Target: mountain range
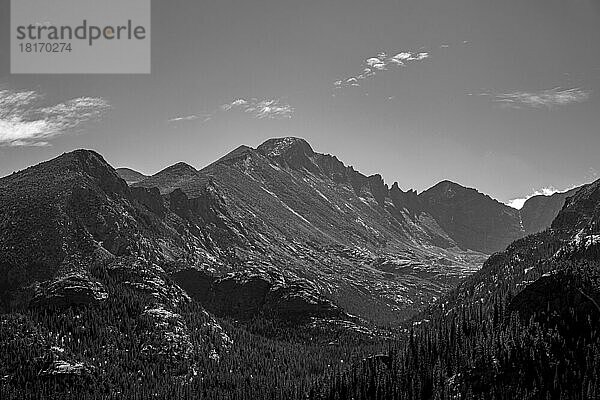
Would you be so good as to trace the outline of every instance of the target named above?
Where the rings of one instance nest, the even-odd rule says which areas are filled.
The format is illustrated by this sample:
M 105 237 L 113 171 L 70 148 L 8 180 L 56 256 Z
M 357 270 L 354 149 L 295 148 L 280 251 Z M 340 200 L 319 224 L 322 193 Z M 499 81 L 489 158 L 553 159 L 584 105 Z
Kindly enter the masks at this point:
M 517 210 L 495 200 L 488 196 L 450 181 L 443 181 L 420 194 L 413 191 L 402 192 L 396 181 L 391 188 L 384 184 L 380 175 L 365 176 L 340 162 L 335 156 L 316 153 L 305 140 L 297 138 L 282 138 L 268 140 L 256 149 L 245 146 L 241 146 L 211 165 L 199 171 L 187 164 L 178 163 L 150 177 L 127 168 L 117 168 L 117 173 L 130 184 L 147 187 L 158 187 L 164 193 L 183 185 L 186 181 L 189 186 L 194 177 L 215 177 L 225 179 L 219 176 L 222 170 L 216 167 L 226 165 L 233 166 L 241 160 L 249 163 L 266 156 L 270 168 L 281 164 L 291 171 L 302 171 L 339 184 L 350 184 L 358 196 L 364 186 L 365 193 L 385 208 L 385 200 L 391 200 L 394 207 L 416 214 L 424 212 L 434 217 L 436 221 L 452 238 L 459 247 L 489 254 L 502 250 L 518 237 L 539 232 L 547 228 L 560 210 L 566 198 L 572 196 L 579 188 L 548 196 L 542 195 L 533 196 L 526 201 L 521 210 Z
M 137 257 L 156 264 L 217 314 L 250 316 L 268 311 L 278 315 L 313 315 L 355 317 L 377 323 L 408 318 L 457 284 L 463 278 L 478 270 L 488 254 L 502 250 L 514 240 L 548 227 L 569 193 L 530 199 L 519 212 L 477 191 L 445 180 L 422 193 L 401 190 L 396 182 L 389 188 L 379 175 L 365 176 L 331 155 L 316 153 L 305 140 L 296 138 L 271 139 L 254 149 L 243 145 L 199 171 L 181 161 L 149 177 L 125 168 L 115 170 L 93 151 L 79 150 L 0 179 L 3 227 L 0 239 L 5 276 L 15 276 L 3 288 L 4 293 L 46 279 L 57 279 L 73 269 L 85 274 L 88 265 L 100 257 Z M 323 310 L 311 310 L 314 302 L 325 305 Z M 14 300 L 11 296 L 2 296 L 7 305 Z
M 1 379 L 17 389 L 21 383 L 59 377 L 62 382 L 113 382 L 120 388 L 135 376 L 154 388 L 172 384 L 174 378 L 194 382 L 199 371 L 224 368 L 205 378 L 214 383 L 214 396 L 241 385 L 262 392 L 274 378 L 282 381 L 277 390 L 298 389 L 296 378 L 278 362 L 269 361 L 270 354 L 296 354 L 291 364 L 286 357 L 280 361 L 304 378 L 309 358 L 316 377 L 322 378 L 335 359 L 344 361 L 370 350 L 383 338 L 396 336 L 407 320 L 424 327 L 475 307 L 497 307 L 498 297 L 505 300 L 501 307 L 537 315 L 547 302 L 538 296 L 555 290 L 556 282 L 544 283 L 549 273 L 561 270 L 554 261 L 592 254 L 598 242 L 598 183 L 547 197 L 532 197 L 519 211 L 474 190 L 446 180 L 421 193 L 386 185 L 380 175 L 365 176 L 332 155 L 318 153 L 302 138 L 269 139 L 256 148 L 241 146 L 201 170 L 179 162 L 149 177 L 124 167 L 116 170 L 94 151 L 77 150 L 0 179 L 0 302 L 2 309 L 0 332 L 3 353 L 14 361 L 0 368 Z M 266 361 L 271 367 L 257 372 L 264 383 L 230 383 L 221 388 L 224 379 L 249 379 L 245 372 Z M 161 373 L 136 374 L 150 365 L 164 366 Z M 224 378 L 234 365 L 241 374 Z M 369 345 L 349 346 L 355 340 L 368 341 Z M 303 390 L 313 386 L 312 380 L 302 380 Z M 327 352 L 314 341 L 330 343 Z M 282 341 L 282 334 L 298 338 Z M 30 372 L 18 375 L 15 368 Z

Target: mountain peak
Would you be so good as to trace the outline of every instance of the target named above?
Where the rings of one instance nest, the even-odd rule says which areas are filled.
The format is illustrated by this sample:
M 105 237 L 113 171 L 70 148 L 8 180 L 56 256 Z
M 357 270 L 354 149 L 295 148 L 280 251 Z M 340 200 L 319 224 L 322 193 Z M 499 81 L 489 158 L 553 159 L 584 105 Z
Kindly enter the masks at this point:
M 95 181 L 104 191 L 116 193 L 126 193 L 127 185 L 101 155 L 92 150 L 78 149 L 61 155 L 53 159 L 41 163 L 1 179 L 0 187 L 18 182 L 28 182 L 16 186 L 23 186 L 19 189 L 29 193 L 34 187 L 46 193 L 62 192 L 66 187 L 70 188 L 82 182 Z M 13 195 L 19 191 L 15 189 Z
M 301 154 L 303 153 L 309 157 L 315 153 L 307 141 L 301 138 L 293 137 L 283 137 L 281 138 L 273 138 L 266 141 L 259 146 L 258 146 L 256 150 L 269 157 L 275 157 L 296 154 Z
M 257 147 L 256 151 L 279 165 L 288 167 L 296 170 L 300 170 L 304 169 L 313 173 L 318 174 L 322 172 L 320 168 L 315 162 L 316 154 L 306 140 L 294 137 L 272 138 Z
M 98 153 L 92 150 L 78 149 L 71 152 L 65 153 L 54 159 L 38 165 L 32 168 L 37 168 L 55 176 L 64 176 L 70 173 L 78 174 L 83 173 L 96 180 L 104 190 L 123 193 L 127 186 L 110 164 Z
M 495 203 L 503 209 L 511 209 L 512 213 L 512 208 L 503 203 L 502 203 L 486 194 L 481 192 L 475 188 L 464 186 L 458 183 L 448 180 L 443 180 L 420 194 L 419 196 L 431 199 L 433 198 L 442 199 L 442 198 L 451 199 L 458 196 L 462 199 L 484 198 L 491 202 Z
M 518 211 L 511 208 L 472 188 L 465 187 L 452 181 L 445 180 L 418 195 L 423 205 L 438 222 L 443 229 L 463 248 L 467 248 L 489 254 L 503 249 L 515 239 L 521 237 L 524 233 L 520 224 Z
M 463 189 L 468 189 L 468 188 L 455 182 L 446 179 L 441 181 L 432 187 L 431 189 L 437 188 L 440 189 L 454 188 Z
M 471 195 L 475 196 L 480 193 L 474 189 L 468 188 L 456 183 L 449 180 L 443 180 L 427 190 L 420 194 L 421 197 L 425 197 L 435 199 L 441 199 L 443 198 L 450 199 L 454 197 L 458 194 L 466 195 L 467 193 L 471 193 Z
M 88 167 L 103 167 L 107 168 L 112 169 L 112 168 L 105 160 L 100 154 L 92 150 L 82 149 L 78 149 L 73 151 L 65 153 L 55 159 L 46 162 L 41 164 L 52 163 L 59 163 L 67 165 L 76 165 L 83 168 Z
M 149 188 L 152 187 L 157 187 L 163 195 L 164 194 L 169 193 L 175 189 L 180 187 L 183 182 L 193 179 L 201 175 L 201 173 L 189 164 L 182 162 L 178 162 L 143 180 L 133 185 L 137 186 L 141 186 Z
M 187 172 L 190 173 L 194 173 L 198 171 L 195 168 L 188 164 L 184 162 L 179 162 L 177 163 L 172 165 L 166 168 L 159 172 L 159 173 L 164 172 L 176 172 L 183 173 Z

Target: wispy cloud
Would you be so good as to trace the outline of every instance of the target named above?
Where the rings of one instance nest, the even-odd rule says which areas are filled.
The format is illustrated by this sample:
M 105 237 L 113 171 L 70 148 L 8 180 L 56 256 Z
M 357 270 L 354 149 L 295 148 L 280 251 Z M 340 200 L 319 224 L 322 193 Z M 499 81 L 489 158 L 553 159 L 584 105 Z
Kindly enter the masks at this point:
M 196 120 L 201 118 L 200 116 L 196 115 L 189 115 L 187 116 L 180 116 L 169 119 L 168 122 L 174 122 L 187 121 L 191 121 Z
M 576 103 L 581 103 L 589 100 L 592 92 L 579 88 L 564 89 L 557 87 L 558 88 L 549 89 L 536 92 L 532 92 L 518 91 L 506 93 L 482 93 L 483 96 L 491 96 L 494 101 L 505 107 L 512 108 L 523 108 L 527 107 L 534 108 L 551 108 Z
M 419 52 L 403 51 L 390 55 L 385 52 L 381 52 L 373 57 L 366 58 L 363 63 L 362 70 L 359 74 L 347 77 L 343 79 L 339 79 L 334 82 L 334 87 L 337 89 L 349 88 L 354 87 L 359 87 L 364 80 L 372 78 L 382 72 L 390 70 L 393 68 L 403 67 L 410 63 L 422 61 L 430 57 L 429 52 Z
M 249 114 L 254 118 L 263 119 L 284 119 L 291 118 L 295 110 L 286 102 L 280 99 L 265 99 L 261 100 L 254 98 L 248 100 L 244 99 L 238 99 L 233 101 L 233 102 L 222 105 L 221 108 L 224 111 L 239 110 Z
M 168 122 L 181 122 L 192 121 L 200 119 L 207 122 L 218 114 L 233 111 L 245 112 L 253 118 L 260 119 L 288 119 L 292 117 L 294 113 L 294 108 L 282 99 L 260 99 L 254 98 L 248 99 L 240 98 L 222 105 L 216 110 L 211 113 L 200 115 L 195 115 L 179 116 L 169 119 Z
M 57 136 L 70 132 L 86 122 L 98 119 L 111 107 L 103 98 L 82 97 L 69 100 L 65 102 L 47 106 L 41 106 L 44 96 L 34 91 L 22 91 L 0 90 L 0 146 L 42 146 L 49 145 L 49 140 Z

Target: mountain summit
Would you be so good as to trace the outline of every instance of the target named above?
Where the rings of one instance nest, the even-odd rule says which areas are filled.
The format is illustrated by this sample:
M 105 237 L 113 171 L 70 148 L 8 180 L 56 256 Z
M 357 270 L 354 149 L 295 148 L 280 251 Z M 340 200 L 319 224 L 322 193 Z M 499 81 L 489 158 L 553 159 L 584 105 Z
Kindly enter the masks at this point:
M 474 189 L 464 187 L 449 181 L 443 181 L 419 195 L 425 209 L 429 211 L 443 228 L 457 241 L 461 247 L 480 251 L 489 254 L 503 249 L 517 238 L 524 236 L 525 232 L 520 221 L 519 211 L 511 208 Z
M 308 157 L 312 156 L 315 154 L 312 148 L 307 141 L 301 138 L 293 137 L 285 137 L 281 138 L 273 138 L 266 141 L 259 145 L 256 150 L 268 157 L 281 157 L 299 155 L 304 155 Z

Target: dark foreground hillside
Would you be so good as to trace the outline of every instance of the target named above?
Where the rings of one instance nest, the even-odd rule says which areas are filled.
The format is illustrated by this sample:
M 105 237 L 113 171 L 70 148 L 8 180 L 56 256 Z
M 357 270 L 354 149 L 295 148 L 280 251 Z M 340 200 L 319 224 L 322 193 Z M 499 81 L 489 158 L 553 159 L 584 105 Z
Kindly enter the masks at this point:
M 106 300 L 79 306 L 59 306 L 22 309 L 0 316 L 0 399 L 91 399 L 104 398 L 127 399 L 139 398 L 176 399 L 200 398 L 213 399 L 256 399 L 301 398 L 327 370 L 336 370 L 380 349 L 382 345 L 374 340 L 366 340 L 362 337 L 333 335 L 328 331 L 294 329 L 258 318 L 244 324 L 234 321 L 218 321 L 182 292 L 169 292 L 170 280 L 150 267 L 132 263 L 136 268 L 130 268 L 122 263 L 109 263 L 98 264 L 91 273 L 105 289 Z M 336 337 L 329 342 L 311 341 L 309 337 Z M 148 287 L 150 281 L 156 283 L 156 287 Z

